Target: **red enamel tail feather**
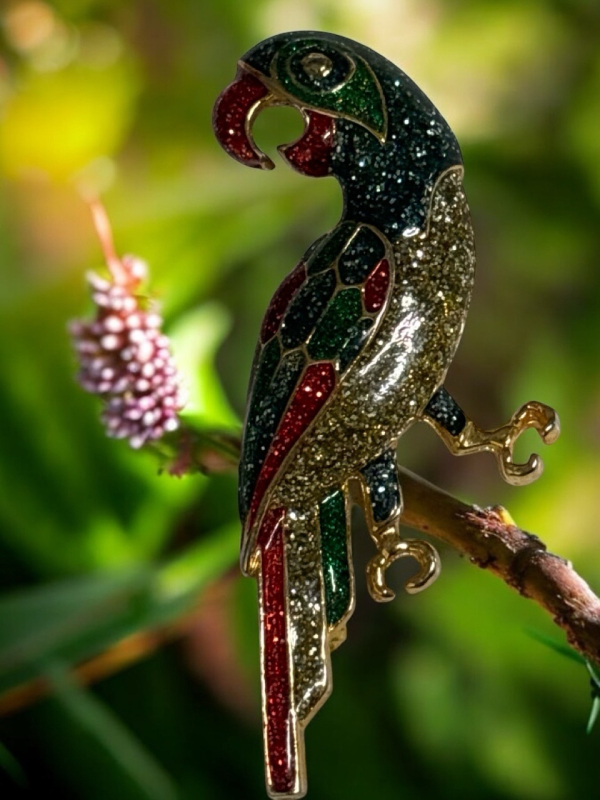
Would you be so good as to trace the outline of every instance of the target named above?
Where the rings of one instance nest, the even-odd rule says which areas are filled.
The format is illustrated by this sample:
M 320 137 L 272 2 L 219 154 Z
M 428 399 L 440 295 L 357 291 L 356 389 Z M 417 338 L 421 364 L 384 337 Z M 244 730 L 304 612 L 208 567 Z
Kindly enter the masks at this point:
M 293 708 L 292 687 L 287 629 L 285 552 L 284 543 L 284 532 L 285 508 L 268 510 L 263 519 L 257 542 L 261 556 L 260 581 L 259 585 L 261 616 L 263 695 L 263 717 L 265 721 L 265 741 L 267 781 L 271 794 L 290 795 L 297 789 L 299 781 L 296 759 L 296 741 L 297 733 Z

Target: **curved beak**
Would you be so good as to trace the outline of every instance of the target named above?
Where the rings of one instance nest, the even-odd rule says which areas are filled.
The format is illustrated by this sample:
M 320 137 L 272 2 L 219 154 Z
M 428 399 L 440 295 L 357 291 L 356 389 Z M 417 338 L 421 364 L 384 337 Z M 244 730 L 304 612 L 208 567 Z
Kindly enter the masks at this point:
M 239 162 L 251 167 L 270 170 L 275 166 L 271 159 L 257 147 L 252 137 L 252 125 L 257 115 L 263 108 L 282 103 L 282 98 L 277 97 L 267 85 L 268 78 L 240 61 L 235 80 L 218 96 L 213 111 L 213 125 L 216 137 L 225 151 Z M 264 83 L 261 77 L 265 78 Z
M 300 137 L 290 144 L 278 146 L 278 151 L 291 167 L 302 174 L 313 177 L 323 177 L 332 174 L 332 156 L 334 145 L 335 121 L 333 117 L 301 104 L 285 94 L 273 80 L 247 64 L 240 62 L 235 80 L 223 91 L 216 101 L 213 112 L 213 126 L 217 140 L 228 154 L 241 163 L 259 169 L 273 169 L 275 165 L 271 159 L 256 146 L 252 136 L 252 124 L 263 108 L 276 105 L 287 105 L 297 108 L 304 118 L 305 128 Z

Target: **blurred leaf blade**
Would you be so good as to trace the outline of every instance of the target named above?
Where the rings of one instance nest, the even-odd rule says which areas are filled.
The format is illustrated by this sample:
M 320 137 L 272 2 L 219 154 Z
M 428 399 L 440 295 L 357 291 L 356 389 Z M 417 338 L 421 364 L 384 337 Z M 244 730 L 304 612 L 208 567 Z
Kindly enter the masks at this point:
M 586 664 L 585 659 L 575 650 L 566 643 L 539 631 L 530 628 L 526 630 L 529 636 L 557 653 L 582 665 Z
M 0 743 L 0 769 L 4 771 L 17 786 L 22 787 L 26 787 L 28 782 L 23 768 L 15 757 L 1 741 Z
M 172 778 L 156 760 L 112 712 L 89 691 L 79 686 L 69 675 L 67 668 L 59 663 L 46 666 L 45 674 L 57 699 L 80 728 L 83 733 L 93 738 L 98 744 L 125 773 L 138 788 L 141 795 L 149 800 L 177 800 L 179 794 Z
M 211 581 L 219 578 L 235 562 L 238 546 L 238 525 L 230 525 L 223 529 L 214 531 L 162 566 L 135 570 L 128 573 L 93 576 L 60 582 L 19 592 L 0 599 L 0 685 L 4 691 L 41 675 L 48 659 L 60 659 L 72 666 L 103 651 L 131 634 L 171 623 L 193 608 L 202 589 Z

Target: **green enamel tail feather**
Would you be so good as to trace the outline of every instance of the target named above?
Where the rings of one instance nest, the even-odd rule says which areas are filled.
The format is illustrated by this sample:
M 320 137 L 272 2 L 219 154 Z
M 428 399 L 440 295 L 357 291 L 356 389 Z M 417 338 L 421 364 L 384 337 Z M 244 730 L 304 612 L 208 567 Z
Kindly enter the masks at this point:
M 321 501 L 319 512 L 323 576 L 325 592 L 326 616 L 328 625 L 333 628 L 340 624 L 351 612 L 353 605 L 353 583 L 350 556 L 346 499 L 343 491 L 337 490 Z

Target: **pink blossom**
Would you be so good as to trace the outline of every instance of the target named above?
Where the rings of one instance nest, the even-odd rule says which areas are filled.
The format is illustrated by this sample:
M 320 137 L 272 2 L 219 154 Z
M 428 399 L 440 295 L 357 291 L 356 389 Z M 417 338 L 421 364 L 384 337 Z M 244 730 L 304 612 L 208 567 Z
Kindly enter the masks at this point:
M 70 323 L 70 331 L 79 363 L 78 381 L 86 391 L 101 396 L 105 403 L 101 418 L 110 437 L 127 439 L 134 449 L 179 428 L 178 414 L 184 406 L 180 377 L 171 355 L 169 338 L 161 332 L 162 319 L 136 292 L 148 273 L 146 262 L 133 256 L 117 257 L 114 251 L 110 227 L 104 208 L 95 200 L 91 205 L 94 221 L 104 252 L 110 276 L 107 280 L 92 272 L 86 275 L 97 314 L 90 320 L 76 320 Z

